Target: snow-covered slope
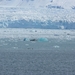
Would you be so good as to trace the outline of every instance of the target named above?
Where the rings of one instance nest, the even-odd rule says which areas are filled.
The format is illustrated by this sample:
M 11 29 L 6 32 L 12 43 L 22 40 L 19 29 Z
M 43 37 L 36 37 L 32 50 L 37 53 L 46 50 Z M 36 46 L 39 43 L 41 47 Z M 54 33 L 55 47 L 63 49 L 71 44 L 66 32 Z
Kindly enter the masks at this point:
M 28 6 L 33 7 L 31 6 L 36 7 L 44 7 L 48 5 L 60 6 L 65 8 L 69 8 L 68 9 L 73 7 L 74 5 L 75 7 L 75 0 L 0 0 L 0 6 L 20 6 L 27 7 Z

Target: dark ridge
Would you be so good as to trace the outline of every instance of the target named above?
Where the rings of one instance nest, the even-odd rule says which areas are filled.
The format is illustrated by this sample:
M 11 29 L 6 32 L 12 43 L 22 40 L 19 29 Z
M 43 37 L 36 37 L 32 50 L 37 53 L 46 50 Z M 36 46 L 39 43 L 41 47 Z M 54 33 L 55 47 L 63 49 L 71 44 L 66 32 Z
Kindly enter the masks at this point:
M 64 9 L 64 8 L 60 6 L 55 6 L 49 5 L 45 7 L 50 8 L 55 8 L 60 9 Z

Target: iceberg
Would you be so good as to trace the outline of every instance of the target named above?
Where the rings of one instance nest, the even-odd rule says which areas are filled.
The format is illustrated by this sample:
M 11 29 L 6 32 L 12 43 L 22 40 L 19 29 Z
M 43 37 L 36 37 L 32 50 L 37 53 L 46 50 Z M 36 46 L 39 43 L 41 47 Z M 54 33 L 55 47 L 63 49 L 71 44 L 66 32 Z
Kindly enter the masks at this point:
M 23 41 L 37 41 L 44 42 L 49 40 L 46 38 L 37 38 L 39 39 L 35 38 L 32 38 L 28 39 L 28 38 L 24 38 Z
M 23 41 L 31 41 L 27 38 L 24 38 Z
M 49 40 L 46 38 L 39 38 L 38 41 L 44 42 Z

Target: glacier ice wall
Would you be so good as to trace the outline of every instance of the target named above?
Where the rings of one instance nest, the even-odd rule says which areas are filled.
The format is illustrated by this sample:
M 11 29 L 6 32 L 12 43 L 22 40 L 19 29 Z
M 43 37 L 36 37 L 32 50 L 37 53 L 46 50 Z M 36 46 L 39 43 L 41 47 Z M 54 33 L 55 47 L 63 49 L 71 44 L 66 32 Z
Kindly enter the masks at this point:
M 74 7 L 75 3 L 75 0 L 71 1 L 73 0 L 64 1 L 66 0 L 60 1 L 62 0 L 43 0 L 45 1 L 41 0 L 0 0 L 0 27 L 3 28 L 1 27 L 16 28 L 46 28 L 57 29 L 61 29 L 59 28 L 64 29 L 64 28 L 67 29 L 75 29 L 75 5 Z

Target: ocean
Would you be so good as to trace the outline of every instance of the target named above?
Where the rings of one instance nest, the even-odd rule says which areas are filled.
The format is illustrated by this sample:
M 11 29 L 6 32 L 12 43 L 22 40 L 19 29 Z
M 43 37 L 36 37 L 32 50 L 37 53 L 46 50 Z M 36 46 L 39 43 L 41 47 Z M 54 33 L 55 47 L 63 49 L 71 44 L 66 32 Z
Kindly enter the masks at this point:
M 63 38 L 63 37 L 59 39 L 59 37 L 58 32 L 56 35 L 57 30 L 52 34 L 53 31 L 52 30 L 50 34 L 49 32 L 48 35 L 52 35 L 50 39 L 49 36 L 47 36 L 44 34 L 43 33 L 44 40 L 40 41 L 34 40 L 24 40 L 24 32 L 23 34 L 23 38 L 18 32 L 14 33 L 14 29 L 13 32 L 14 34 L 12 34 L 12 30 L 11 30 L 10 29 L 8 33 L 6 29 L 5 28 L 0 36 L 0 75 L 75 75 L 75 39 L 71 37 L 74 37 L 74 34 L 70 33 L 68 35 L 66 31 L 63 36 L 66 38 Z M 33 39 L 31 38 L 36 38 L 31 36 L 31 35 L 36 36 L 34 35 L 38 35 L 38 34 L 28 34 L 26 38 Z M 45 41 L 45 39 L 46 38 L 49 40 Z M 39 33 L 39 35 L 43 36 L 40 34 L 40 30 Z M 33 30 L 32 32 L 33 32 L 37 33 Z M 62 33 L 64 31 L 63 29 Z M 11 34 L 9 32 L 11 31 Z M 10 36 L 13 35 L 13 37 Z M 52 36 L 54 35 L 55 37 Z M 20 35 L 17 35 L 18 34 Z M 17 37 L 14 37 L 15 36 Z M 19 37 L 20 36 L 22 37 Z M 40 39 L 40 36 L 39 37 Z
M 61 40 L 53 39 L 48 39 L 50 40 L 45 42 L 31 41 L 23 41 L 22 39 L 20 40 L 10 40 L 6 38 L 7 39 L 0 39 L 0 75 L 74 75 L 75 73 L 75 40 L 63 40 L 65 41 Z

